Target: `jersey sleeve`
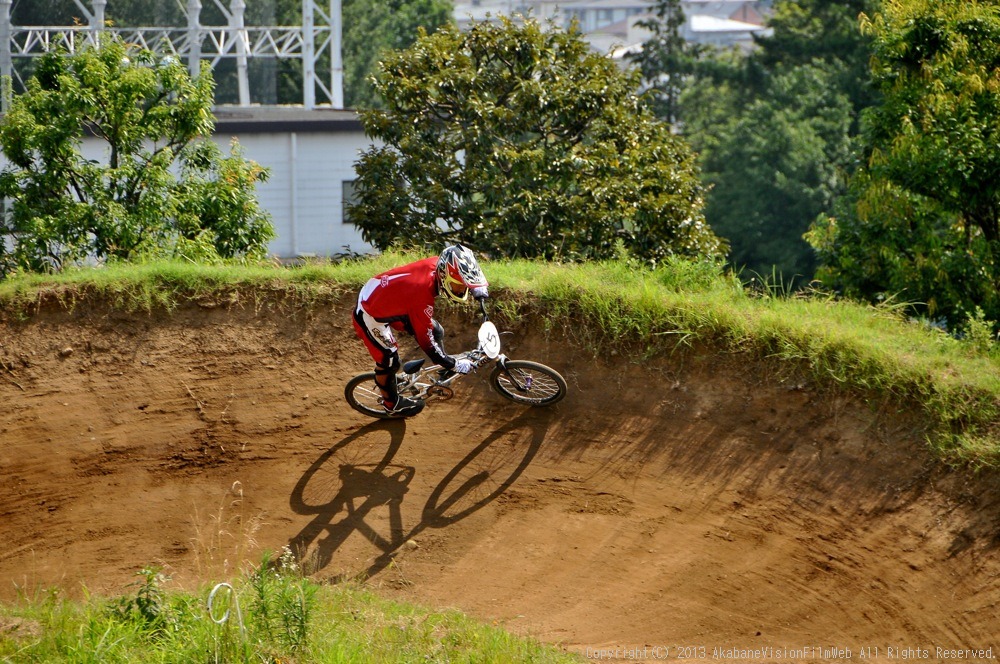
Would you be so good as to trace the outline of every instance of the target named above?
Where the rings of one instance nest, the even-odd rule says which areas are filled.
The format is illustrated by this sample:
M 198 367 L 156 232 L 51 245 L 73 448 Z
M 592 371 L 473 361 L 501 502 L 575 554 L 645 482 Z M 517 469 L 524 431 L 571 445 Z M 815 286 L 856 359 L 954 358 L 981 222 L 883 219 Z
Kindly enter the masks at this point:
M 430 304 L 411 312 L 409 318 L 413 333 L 420 347 L 430 358 L 434 362 L 449 370 L 454 367 L 455 361 L 447 355 L 435 339 L 434 334 L 433 318 L 434 306 Z

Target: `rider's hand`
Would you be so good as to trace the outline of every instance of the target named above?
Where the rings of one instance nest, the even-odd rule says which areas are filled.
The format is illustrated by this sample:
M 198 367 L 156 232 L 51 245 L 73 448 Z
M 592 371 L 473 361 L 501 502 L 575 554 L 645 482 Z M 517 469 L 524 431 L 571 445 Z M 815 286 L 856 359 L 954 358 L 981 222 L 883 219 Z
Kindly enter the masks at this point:
M 473 366 L 472 361 L 467 358 L 456 358 L 456 363 L 452 370 L 457 373 L 462 374 L 468 374 L 472 370 Z

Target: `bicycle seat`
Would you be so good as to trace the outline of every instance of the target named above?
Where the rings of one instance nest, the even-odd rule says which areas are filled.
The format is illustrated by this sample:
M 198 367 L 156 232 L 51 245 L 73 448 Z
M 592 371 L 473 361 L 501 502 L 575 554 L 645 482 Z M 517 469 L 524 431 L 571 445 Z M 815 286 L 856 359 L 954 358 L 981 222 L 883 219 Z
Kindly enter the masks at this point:
M 411 374 L 415 373 L 420 370 L 425 362 L 426 358 L 422 358 L 406 362 L 403 366 L 403 371 L 407 374 Z

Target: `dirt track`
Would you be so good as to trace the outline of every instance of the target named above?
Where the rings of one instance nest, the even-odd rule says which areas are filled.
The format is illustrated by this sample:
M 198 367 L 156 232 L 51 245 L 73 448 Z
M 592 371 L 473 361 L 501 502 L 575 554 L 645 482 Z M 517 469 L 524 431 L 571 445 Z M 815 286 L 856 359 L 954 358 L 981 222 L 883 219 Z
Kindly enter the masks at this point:
M 391 596 L 464 611 L 585 654 L 618 650 L 619 656 L 721 655 L 731 661 L 822 660 L 823 647 L 892 659 L 887 649 L 925 648 L 934 662 L 937 648 L 989 648 L 999 658 L 1000 493 L 995 480 L 946 472 L 929 459 L 917 426 L 901 414 L 870 408 L 729 360 L 708 357 L 611 370 L 564 346 L 518 330 L 507 342 L 509 355 L 548 363 L 563 372 L 573 390 L 564 403 L 545 411 L 503 403 L 480 378 L 461 384 L 457 396 L 404 423 L 373 423 L 347 408 L 341 395 L 345 380 L 368 365 L 348 323 L 346 298 L 334 312 L 313 314 L 193 305 L 169 317 L 48 309 L 29 322 L 0 325 L 0 535 L 5 543 L 0 565 L 0 599 L 54 584 L 118 594 L 146 564 L 162 565 L 179 586 L 224 579 L 236 566 L 260 561 L 260 550 L 292 546 L 319 579 L 361 577 Z M 474 339 L 474 331 L 455 315 L 446 321 L 453 350 Z

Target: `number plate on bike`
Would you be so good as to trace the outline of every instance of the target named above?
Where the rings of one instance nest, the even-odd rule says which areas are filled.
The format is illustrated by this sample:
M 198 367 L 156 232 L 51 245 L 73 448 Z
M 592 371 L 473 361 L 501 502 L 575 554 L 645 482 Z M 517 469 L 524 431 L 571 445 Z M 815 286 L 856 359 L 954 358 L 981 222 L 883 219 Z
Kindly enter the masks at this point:
M 500 349 L 500 336 L 495 325 L 490 321 L 485 321 L 481 326 L 478 333 L 480 345 L 480 349 L 491 359 L 495 359 L 499 355 Z

